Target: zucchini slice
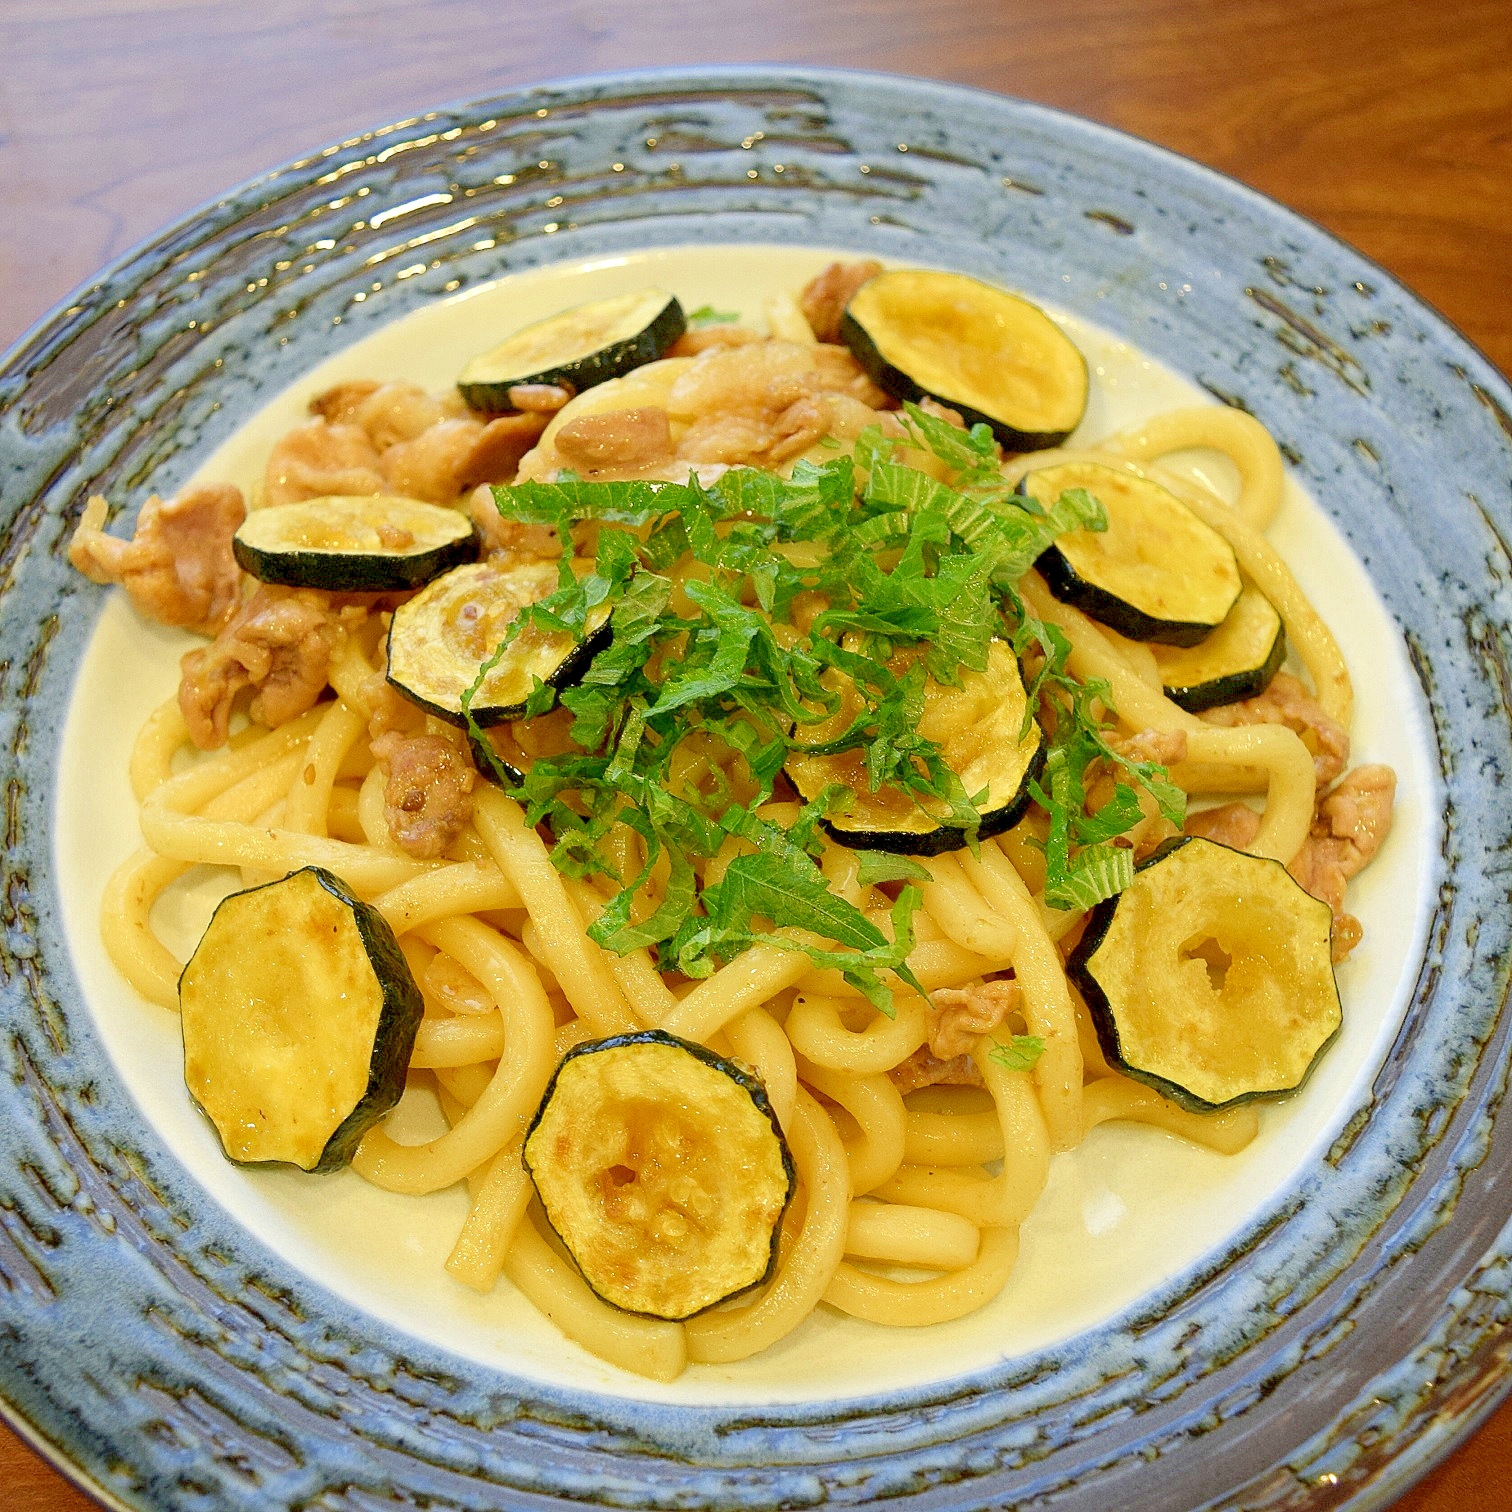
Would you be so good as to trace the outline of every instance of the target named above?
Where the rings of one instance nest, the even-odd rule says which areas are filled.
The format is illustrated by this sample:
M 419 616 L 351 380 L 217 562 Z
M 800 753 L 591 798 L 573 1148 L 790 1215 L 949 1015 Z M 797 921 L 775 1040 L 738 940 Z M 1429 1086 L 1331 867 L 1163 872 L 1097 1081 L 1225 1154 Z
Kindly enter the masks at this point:
M 1106 532 L 1079 530 L 1060 535 L 1036 562 L 1053 594 L 1129 638 L 1189 647 L 1197 644 L 1224 622 L 1241 593 L 1238 563 L 1227 541 L 1160 485 L 1136 473 L 1093 462 L 1069 462 L 1029 472 L 1019 490 L 1048 508 L 1067 489 L 1084 488 L 1102 501 L 1109 521 Z
M 214 1126 L 228 1159 L 238 1164 L 283 1163 L 324 1173 L 349 1163 L 362 1135 L 399 1100 L 424 1002 L 388 924 L 376 910 L 352 896 L 338 877 L 309 866 L 274 882 L 229 896 L 221 902 L 179 980 L 186 1083 L 191 1096 Z
M 394 611 L 388 638 L 388 681 L 422 708 L 453 723 L 466 724 L 461 698 L 476 679 L 481 665 L 495 653 L 509 626 L 524 608 L 549 596 L 559 585 L 558 562 L 545 559 L 501 566 L 486 562 L 465 564 L 437 579 Z M 485 726 L 520 717 L 537 678 L 552 687 L 566 687 L 580 677 L 609 636 L 609 605 L 601 606 L 590 615 L 587 636 L 579 643 L 571 634 L 526 627 L 484 681 L 472 704 L 473 719 Z
M 547 384 L 565 387 L 575 394 L 661 357 L 686 329 L 685 316 L 676 296 L 654 288 L 578 306 L 523 328 L 495 348 L 468 361 L 457 382 L 462 397 L 470 408 L 488 413 L 505 413 L 515 409 L 508 390 L 519 385 Z
M 752 1073 L 704 1048 L 657 1029 L 581 1044 L 562 1058 L 527 1134 L 522 1156 L 550 1222 L 590 1286 L 604 1300 L 627 1311 L 673 1321 L 686 1318 L 764 1282 L 774 1270 L 781 1221 L 796 1186 L 794 1163 L 761 1082 Z
M 1044 760 L 1042 731 L 1032 718 L 1025 732 L 1027 700 L 1017 659 L 1006 642 L 992 641 L 985 672 L 962 670 L 958 686 L 928 682 L 918 731 L 941 746 L 946 763 L 958 774 L 968 794 L 985 793 L 976 806 L 981 816 L 979 834 L 986 838 L 1011 828 L 1022 816 L 1030 801 L 1030 783 L 1037 778 Z M 913 795 L 896 788 L 869 789 L 864 748 L 857 747 L 833 754 L 790 753 L 784 770 L 806 802 L 815 798 L 831 783 L 845 784 L 854 793 L 846 808 L 821 821 L 826 831 L 841 844 L 915 855 L 934 855 L 966 845 L 966 830 L 939 822 L 937 800 L 917 801 Z M 853 684 L 838 673 L 830 681 L 843 698 L 838 712 L 803 730 L 805 743 L 818 744 L 837 737 L 852 723 L 861 705 Z M 897 673 L 906 669 L 906 654 L 888 665 Z
M 1286 638 L 1282 619 L 1269 600 L 1252 585 L 1246 583 L 1239 598 L 1222 625 L 1198 645 L 1189 648 L 1158 646 L 1153 648 L 1166 696 L 1188 712 L 1197 713 L 1206 709 L 1252 697 L 1264 691 L 1286 658 Z
M 1054 321 L 1029 301 L 961 274 L 922 270 L 894 270 L 872 277 L 852 296 L 841 319 L 840 336 L 875 383 L 898 399 L 917 401 L 927 396 L 959 412 L 968 424 L 985 422 L 1006 450 L 1026 452 L 1059 445 L 1077 426 L 1087 405 L 1088 379 L 1085 358 Z
M 1107 1061 L 1192 1111 L 1210 1111 L 1299 1088 L 1341 1025 L 1342 1012 L 1331 959 L 1332 912 L 1328 904 L 1310 896 L 1281 865 L 1198 837 L 1178 837 L 1161 846 L 1136 868 L 1134 880 L 1122 893 L 1097 905 L 1066 969 L 1085 998 Z
M 477 555 L 477 535 L 471 521 L 460 511 L 399 496 L 330 496 L 266 507 L 249 514 L 233 538 L 232 549 L 238 564 L 252 576 L 266 583 L 339 592 L 383 592 L 413 589 Z

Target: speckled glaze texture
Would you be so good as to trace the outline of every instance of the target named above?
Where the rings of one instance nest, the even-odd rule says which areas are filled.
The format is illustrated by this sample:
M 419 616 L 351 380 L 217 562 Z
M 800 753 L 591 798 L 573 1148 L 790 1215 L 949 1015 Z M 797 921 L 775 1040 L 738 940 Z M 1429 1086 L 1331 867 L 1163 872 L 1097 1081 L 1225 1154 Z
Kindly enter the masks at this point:
M 1382 1507 L 1487 1412 L 1503 1392 L 1512 1300 L 1512 1122 L 1505 1114 L 1512 747 L 1512 396 L 1505 381 L 1423 305 L 1351 250 L 1262 198 L 1159 150 L 1042 108 L 935 84 L 830 72 L 713 70 L 575 81 L 432 114 L 348 140 L 235 191 L 119 263 L 38 329 L 0 368 L 0 781 L 4 795 L 0 1136 L 0 1391 L 9 1418 L 114 1506 L 162 1509 L 544 1508 L 575 1499 L 619 1507 L 793 1507 L 906 1501 L 919 1512 L 962 1507 L 1356 1509 Z M 1439 902 L 1407 1017 L 1385 1065 L 1333 1148 L 1223 1254 L 1093 1334 L 945 1386 L 822 1409 L 697 1410 L 570 1396 L 498 1375 L 381 1328 L 286 1267 L 226 1220 L 169 1156 L 111 1076 L 59 938 L 49 837 L 55 751 L 73 672 L 101 602 L 64 564 L 64 541 L 89 491 L 130 499 L 175 486 L 261 400 L 364 331 L 462 287 L 563 257 L 701 240 L 834 245 L 970 270 L 1087 315 L 1262 418 L 1356 548 L 1400 626 L 1435 722 L 1445 793 Z

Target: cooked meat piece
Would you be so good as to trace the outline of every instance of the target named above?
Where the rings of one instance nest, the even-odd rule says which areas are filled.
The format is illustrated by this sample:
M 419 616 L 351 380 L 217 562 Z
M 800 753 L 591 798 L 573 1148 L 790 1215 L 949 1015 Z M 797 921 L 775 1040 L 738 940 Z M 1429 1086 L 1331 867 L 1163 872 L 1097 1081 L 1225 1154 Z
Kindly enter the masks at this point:
M 928 1049 L 941 1063 L 972 1054 L 980 1037 L 998 1028 L 1020 1004 L 1020 988 L 1014 979 L 1001 979 L 962 987 L 934 989 L 928 1011 L 929 1030 Z
M 366 431 L 356 424 L 334 423 L 317 417 L 287 432 L 273 447 L 265 472 L 264 502 L 271 505 L 333 495 L 374 495 L 389 491 L 380 467 L 379 456 Z
M 1386 765 L 1374 764 L 1356 767 L 1325 797 L 1319 807 L 1319 819 L 1327 825 L 1328 835 L 1354 846 L 1362 858 L 1356 872 L 1373 857 L 1390 831 L 1396 781 L 1394 770 Z
M 470 821 L 472 809 L 471 796 L 477 773 L 457 744 L 441 736 L 427 733 L 410 735 L 388 732 L 372 742 L 372 753 L 385 769 L 385 814 L 391 834 L 404 852 L 418 859 L 432 859 L 443 854 Z
M 469 465 L 485 429 L 484 423 L 475 419 L 442 419 L 411 440 L 396 442 L 381 454 L 381 468 L 389 491 L 436 504 L 452 504 L 465 491 Z
M 603 471 L 627 472 L 659 466 L 671 459 L 673 452 L 668 415 L 663 408 L 649 406 L 582 415 L 564 424 L 554 437 L 557 454 L 568 467 L 590 476 Z
M 676 447 L 679 460 L 728 464 L 771 463 L 797 454 L 829 429 L 829 408 L 821 393 L 814 359 L 815 346 L 773 340 L 747 346 L 707 352 L 676 379 L 667 402 L 671 415 L 688 424 Z
M 902 1095 L 920 1088 L 935 1085 L 984 1086 L 984 1079 L 970 1056 L 964 1054 L 945 1061 L 936 1057 L 927 1046 L 922 1046 L 906 1059 L 890 1070 L 887 1074 Z
M 874 410 L 897 408 L 897 401 L 876 385 L 866 374 L 847 347 L 822 342 L 813 351 L 821 391 L 827 395 L 843 394 L 858 401 Z
M 459 480 L 464 489 L 472 489 L 487 483 L 507 484 L 514 480 L 521 459 L 537 442 L 551 418 L 545 412 L 498 416 L 484 426 L 461 470 Z
M 732 465 L 745 464 L 764 454 L 773 437 L 772 430 L 764 418 L 739 414 L 712 415 L 691 425 L 678 443 L 678 456 L 690 462 Z
M 469 497 L 467 507 L 469 515 L 479 530 L 486 555 L 516 561 L 531 559 L 553 559 L 561 556 L 561 546 L 554 528 L 505 518 L 500 514 L 491 489 L 480 485 Z
M 1309 894 L 1328 903 L 1335 915 L 1333 945 L 1334 961 L 1342 960 L 1361 939 L 1360 922 L 1342 911 L 1347 883 L 1369 863 L 1389 831 L 1396 779 L 1391 767 L 1368 765 L 1355 768 L 1330 792 L 1321 797 L 1309 835 L 1287 870 Z M 1189 816 L 1184 830 L 1242 850 L 1251 845 L 1261 825 L 1261 815 L 1243 803 L 1232 803 Z
M 1152 762 L 1168 767 L 1187 759 L 1187 737 L 1184 731 L 1161 731 L 1146 729 L 1127 736 L 1112 739 L 1109 743 L 1122 755 L 1134 762 Z
M 818 378 L 814 365 L 814 347 L 773 340 L 737 348 L 709 351 L 678 375 L 672 388 L 667 409 L 674 415 L 696 419 L 731 414 L 773 417 L 798 400 L 819 394 Z
M 1253 842 L 1260 829 L 1263 815 L 1239 801 L 1188 815 L 1184 825 L 1184 833 L 1209 839 L 1239 850 L 1247 849 Z
M 357 406 L 355 420 L 366 432 L 374 447 L 381 453 L 399 443 L 413 440 L 447 418 L 442 402 L 413 383 L 394 381 L 380 385 Z
M 815 444 L 828 430 L 830 419 L 829 407 L 823 399 L 801 398 L 788 407 L 773 423 L 774 438 L 767 450 L 768 464 L 775 465 L 799 455 Z
M 826 393 L 823 398 L 829 413 L 828 434 L 842 443 L 855 440 L 868 427 L 881 424 L 883 420 L 890 417 L 890 412 L 879 412 L 865 403 L 846 394 Z
M 800 297 L 800 307 L 820 343 L 838 342 L 841 321 L 846 305 L 863 284 L 883 271 L 881 264 L 872 260 L 845 263 L 839 262 L 832 263 L 806 285 Z
M 246 515 L 241 491 L 228 483 L 191 486 L 166 503 L 154 493 L 140 511 L 131 542 L 104 533 L 108 503 L 100 494 L 90 497 L 69 546 L 69 562 L 94 582 L 120 584 L 143 616 L 164 625 L 181 626 L 212 635 L 231 617 L 240 599 L 242 574 L 231 552 L 232 537 Z
M 361 404 L 381 386 L 374 380 L 352 380 L 332 387 L 311 400 L 308 407 L 311 413 L 334 424 L 355 424 Z
M 537 383 L 513 385 L 508 391 L 509 400 L 515 409 L 522 412 L 549 416 L 564 407 L 574 395 L 574 389 L 568 384 L 555 384 Z
M 1307 892 L 1329 903 L 1337 920 L 1342 916 L 1346 884 L 1370 862 L 1389 833 L 1396 781 L 1394 770 L 1381 764 L 1356 767 L 1321 801 L 1309 835 L 1288 869 Z M 1340 952 L 1341 933 L 1335 928 L 1335 959 L 1341 959 L 1359 938 L 1350 939 Z
M 261 584 L 208 646 L 183 657 L 179 702 L 194 743 L 202 749 L 214 749 L 226 743 L 234 700 L 245 687 L 258 689 L 249 711 L 254 721 L 275 728 L 311 708 L 326 687 L 329 659 L 345 619 L 355 624 L 365 612 L 359 609 L 333 610 L 328 594 Z
M 752 344 L 764 339 L 758 332 L 750 328 L 731 323 L 723 323 L 687 331 L 667 350 L 666 357 L 692 357 L 715 348 L 729 348 Z
M 424 729 L 426 716 L 424 711 L 389 683 L 383 671 L 380 670 L 362 684 L 359 696 L 369 713 L 368 733 L 371 741 L 394 730 L 402 734 L 412 734 Z
M 1280 671 L 1265 691 L 1253 698 L 1204 711 L 1200 717 L 1210 724 L 1226 727 L 1271 723 L 1284 725 L 1298 734 L 1313 756 L 1317 783 L 1320 790 L 1334 781 L 1346 767 L 1349 751 L 1349 734 L 1330 718 L 1297 678 Z

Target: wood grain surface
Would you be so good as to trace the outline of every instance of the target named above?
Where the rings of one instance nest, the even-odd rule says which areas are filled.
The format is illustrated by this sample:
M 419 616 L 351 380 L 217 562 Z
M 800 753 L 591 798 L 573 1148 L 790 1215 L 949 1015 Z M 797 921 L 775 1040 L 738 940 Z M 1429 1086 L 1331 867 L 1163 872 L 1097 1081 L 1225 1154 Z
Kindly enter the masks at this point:
M 1342 236 L 1403 280 L 1457 325 L 1505 372 L 1512 372 L 1512 0 L 1226 0 L 702 0 L 695 6 L 609 0 L 328 0 L 258 0 L 0 0 L 0 348 L 6 347 L 104 263 L 228 186 L 325 142 L 444 103 L 544 79 L 657 64 L 784 61 L 933 76 L 1040 101 L 1111 124 L 1193 157 L 1271 195 Z M 1498 1512 L 1512 1505 L 1512 1404 L 1398 1504 L 1406 1512 Z M 95 1505 L 0 1427 L 0 1507 L 6 1512 L 72 1512 Z

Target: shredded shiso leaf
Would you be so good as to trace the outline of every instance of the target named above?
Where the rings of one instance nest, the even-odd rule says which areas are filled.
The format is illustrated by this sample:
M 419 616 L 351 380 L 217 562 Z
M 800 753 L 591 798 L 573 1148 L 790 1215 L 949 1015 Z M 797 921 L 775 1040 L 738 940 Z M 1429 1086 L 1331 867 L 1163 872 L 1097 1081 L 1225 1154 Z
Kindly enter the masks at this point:
M 831 889 L 818 864 L 825 844 L 819 821 L 851 795 L 835 785 L 804 805 L 788 826 L 762 816 L 789 753 L 863 750 L 868 784 L 902 789 L 975 842 L 979 813 L 937 745 L 917 732 L 928 678 L 955 686 L 963 669 L 984 670 L 993 638 L 1008 640 L 1026 670 L 1029 715 L 1042 723 L 1048 760 L 1032 795 L 1048 814 L 1046 903 L 1083 909 L 1129 885 L 1133 852 L 1112 842 L 1142 819 L 1136 784 L 1178 825 L 1185 797 L 1158 765 L 1127 760 L 1107 743 L 1114 713 L 1107 684 L 1070 676 L 1065 636 L 1028 613 L 1014 585 L 1059 533 L 1107 527 L 1102 505 L 1083 489 L 1067 490 L 1047 509 L 1008 488 L 987 426 L 962 431 L 910 404 L 905 442 L 868 427 L 848 455 L 794 465 L 790 478 L 750 468 L 729 469 L 715 483 L 535 481 L 493 490 L 503 516 L 553 527 L 568 550 L 576 532 L 593 540 L 593 569 L 579 578 L 563 556 L 559 589 L 521 614 L 462 702 L 474 737 L 470 700 L 493 665 L 527 624 L 583 639 L 591 611 L 609 604 L 612 638 L 577 685 L 560 692 L 537 683 L 526 717 L 561 708 L 570 716 L 573 753 L 536 759 L 518 783 L 496 764 L 495 773 L 553 838 L 552 862 L 567 875 L 611 882 L 618 890 L 588 932 L 616 953 L 649 948 L 661 969 L 701 978 L 756 942 L 803 951 L 817 967 L 834 967 L 884 1012 L 892 1012 L 887 973 L 922 991 L 906 964 L 924 868 L 904 857 L 862 852 L 862 881 L 899 884 L 886 930 Z M 861 708 L 839 736 L 815 743 L 808 730 L 840 707 L 835 673 L 853 682 Z M 1100 759 L 1120 773 L 1111 802 L 1087 812 L 1087 768 Z M 619 825 L 640 836 L 643 865 L 624 876 L 611 835 Z M 932 454 L 952 477 L 949 484 L 898 459 L 908 448 Z M 1016 1042 L 1008 1060 L 1032 1064 L 1037 1047 Z M 720 758 L 688 761 L 690 742 Z

